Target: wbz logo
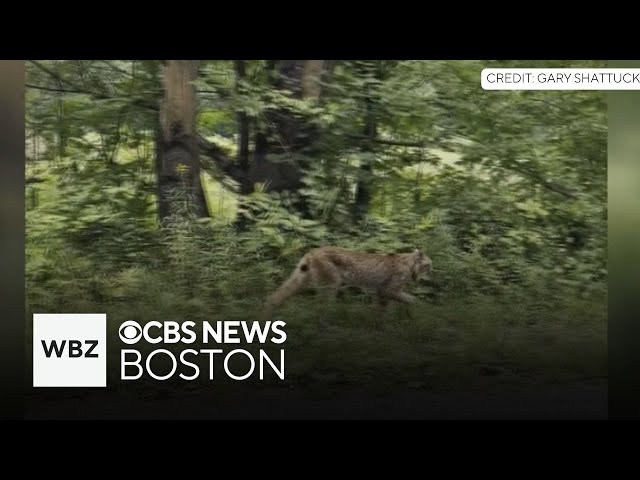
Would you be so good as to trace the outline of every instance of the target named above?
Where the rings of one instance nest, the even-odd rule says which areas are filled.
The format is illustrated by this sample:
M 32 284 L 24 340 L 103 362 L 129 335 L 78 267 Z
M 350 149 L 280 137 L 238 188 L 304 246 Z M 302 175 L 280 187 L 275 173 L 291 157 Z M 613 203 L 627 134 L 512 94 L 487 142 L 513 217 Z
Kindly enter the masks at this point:
M 106 314 L 33 314 L 33 387 L 106 387 Z
M 78 340 L 68 340 L 68 356 L 71 358 L 76 358 L 84 356 L 86 358 L 99 358 L 98 353 L 91 353 L 98 344 L 98 340 L 87 340 L 83 343 L 91 347 L 83 354 L 82 346 L 83 342 Z M 42 345 L 45 352 L 45 357 L 50 358 L 55 351 L 55 355 L 59 358 L 63 356 L 67 342 L 67 340 L 64 340 L 59 344 L 53 339 L 48 347 L 45 340 L 41 340 Z

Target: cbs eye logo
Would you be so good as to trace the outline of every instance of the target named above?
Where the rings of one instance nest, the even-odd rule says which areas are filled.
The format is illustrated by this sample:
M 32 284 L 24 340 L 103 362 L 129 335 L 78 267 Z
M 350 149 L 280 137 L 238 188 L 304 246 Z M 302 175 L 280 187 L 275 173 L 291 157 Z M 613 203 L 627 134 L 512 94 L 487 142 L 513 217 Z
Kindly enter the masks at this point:
M 137 343 L 141 338 L 143 333 L 141 328 L 137 322 L 133 321 L 126 321 L 120 326 L 119 333 L 120 338 L 123 343 L 130 345 Z

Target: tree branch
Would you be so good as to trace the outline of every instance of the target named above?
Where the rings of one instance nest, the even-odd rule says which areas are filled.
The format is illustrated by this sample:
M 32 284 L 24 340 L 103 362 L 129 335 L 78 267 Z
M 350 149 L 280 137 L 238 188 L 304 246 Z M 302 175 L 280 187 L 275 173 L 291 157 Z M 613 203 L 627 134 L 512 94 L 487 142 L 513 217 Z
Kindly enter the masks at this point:
M 197 144 L 202 154 L 212 159 L 223 172 L 237 182 L 242 183 L 246 176 L 246 172 L 241 169 L 234 161 L 225 154 L 221 148 L 205 139 L 202 135 L 196 133 Z M 206 164 L 202 166 L 206 168 Z
M 56 72 L 43 65 L 38 61 L 34 60 L 28 60 L 29 64 L 30 63 L 51 77 L 61 82 L 68 83 Z
M 502 162 L 499 167 L 519 173 L 524 176 L 534 180 L 542 187 L 559 194 L 567 198 L 576 199 L 577 197 L 575 193 L 562 186 L 547 180 L 534 172 L 520 167 L 512 163 L 506 165 Z M 498 138 L 497 126 L 495 119 L 490 120 L 493 134 L 495 138 Z M 482 113 L 485 114 L 484 108 L 481 108 Z
M 357 140 L 364 140 L 378 144 L 393 146 L 415 147 L 419 148 L 423 148 L 426 146 L 424 142 L 412 142 L 400 141 L 388 140 L 376 138 L 372 138 L 366 135 L 354 134 L 347 134 L 344 136 Z
M 514 164 L 507 165 L 501 164 L 500 167 L 519 173 L 524 176 L 534 180 L 541 186 L 546 189 L 562 195 L 567 198 L 575 199 L 577 198 L 576 193 L 565 187 L 550 181 L 537 174 L 526 169 L 521 168 Z M 372 139 L 364 135 L 350 134 L 345 134 L 346 137 L 358 140 L 364 140 L 379 144 L 394 146 L 416 147 L 423 148 L 426 146 L 424 142 L 412 142 L 385 140 L 376 138 L 377 139 Z
M 91 91 L 84 89 L 67 79 L 63 78 L 56 72 L 43 65 L 39 62 L 34 60 L 29 60 L 29 62 L 48 75 L 60 83 L 68 86 L 70 88 L 61 88 L 53 89 L 53 88 L 29 84 L 25 85 L 30 88 L 67 93 L 74 93 L 85 94 L 99 100 L 109 100 L 122 99 L 125 97 L 113 96 L 101 92 Z M 158 106 L 146 102 L 140 99 L 136 99 L 131 102 L 131 105 L 155 111 L 159 110 Z
M 573 191 L 569 190 L 563 186 L 557 184 L 549 181 L 545 179 L 539 175 L 526 169 L 521 168 L 514 164 L 507 165 L 502 165 L 503 168 L 517 172 L 526 177 L 528 177 L 536 181 L 540 185 L 545 188 L 549 190 L 562 195 L 567 198 L 576 199 L 576 195 Z
M 125 100 L 126 97 L 108 95 L 96 92 L 92 92 L 76 88 L 56 88 L 26 83 L 25 86 L 29 88 L 46 91 L 68 93 L 73 93 L 82 94 L 101 100 Z M 150 104 L 140 99 L 134 99 L 131 103 L 131 105 L 154 111 L 158 111 L 158 106 Z M 62 82 L 68 84 L 68 82 Z
M 125 70 L 115 65 L 108 60 L 101 60 L 101 62 L 105 64 L 111 68 L 113 70 L 125 75 L 129 77 L 133 77 L 132 73 Z
M 91 93 L 83 90 L 73 89 L 60 88 L 56 88 L 25 83 L 25 87 L 40 90 L 54 92 L 71 93 L 75 93 L 91 95 Z

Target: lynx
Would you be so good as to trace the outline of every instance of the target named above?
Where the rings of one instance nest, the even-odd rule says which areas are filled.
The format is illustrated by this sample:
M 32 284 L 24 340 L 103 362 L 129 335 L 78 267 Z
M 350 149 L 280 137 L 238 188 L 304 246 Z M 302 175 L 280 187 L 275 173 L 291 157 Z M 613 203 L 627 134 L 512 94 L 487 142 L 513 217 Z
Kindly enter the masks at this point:
M 358 252 L 336 247 L 321 247 L 310 251 L 303 256 L 289 277 L 267 300 L 264 311 L 264 319 L 270 319 L 274 310 L 286 300 L 310 285 L 327 288 L 334 299 L 339 289 L 345 286 L 354 286 L 373 291 L 377 294 L 379 304 L 384 307 L 390 299 L 409 304 L 415 302 L 415 297 L 401 290 L 412 280 L 415 281 L 424 274 L 431 273 L 432 261 L 418 249 L 406 254 L 386 254 Z

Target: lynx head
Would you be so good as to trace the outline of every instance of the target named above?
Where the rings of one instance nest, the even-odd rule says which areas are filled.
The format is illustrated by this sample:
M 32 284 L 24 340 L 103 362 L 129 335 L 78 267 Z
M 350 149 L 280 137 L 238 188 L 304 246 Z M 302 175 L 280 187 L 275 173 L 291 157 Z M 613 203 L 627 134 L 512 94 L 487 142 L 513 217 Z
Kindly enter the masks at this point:
M 432 262 L 430 258 L 423 253 L 420 249 L 416 248 L 412 254 L 413 261 L 411 271 L 413 280 L 417 281 L 419 277 L 425 274 L 430 276 L 432 269 Z

